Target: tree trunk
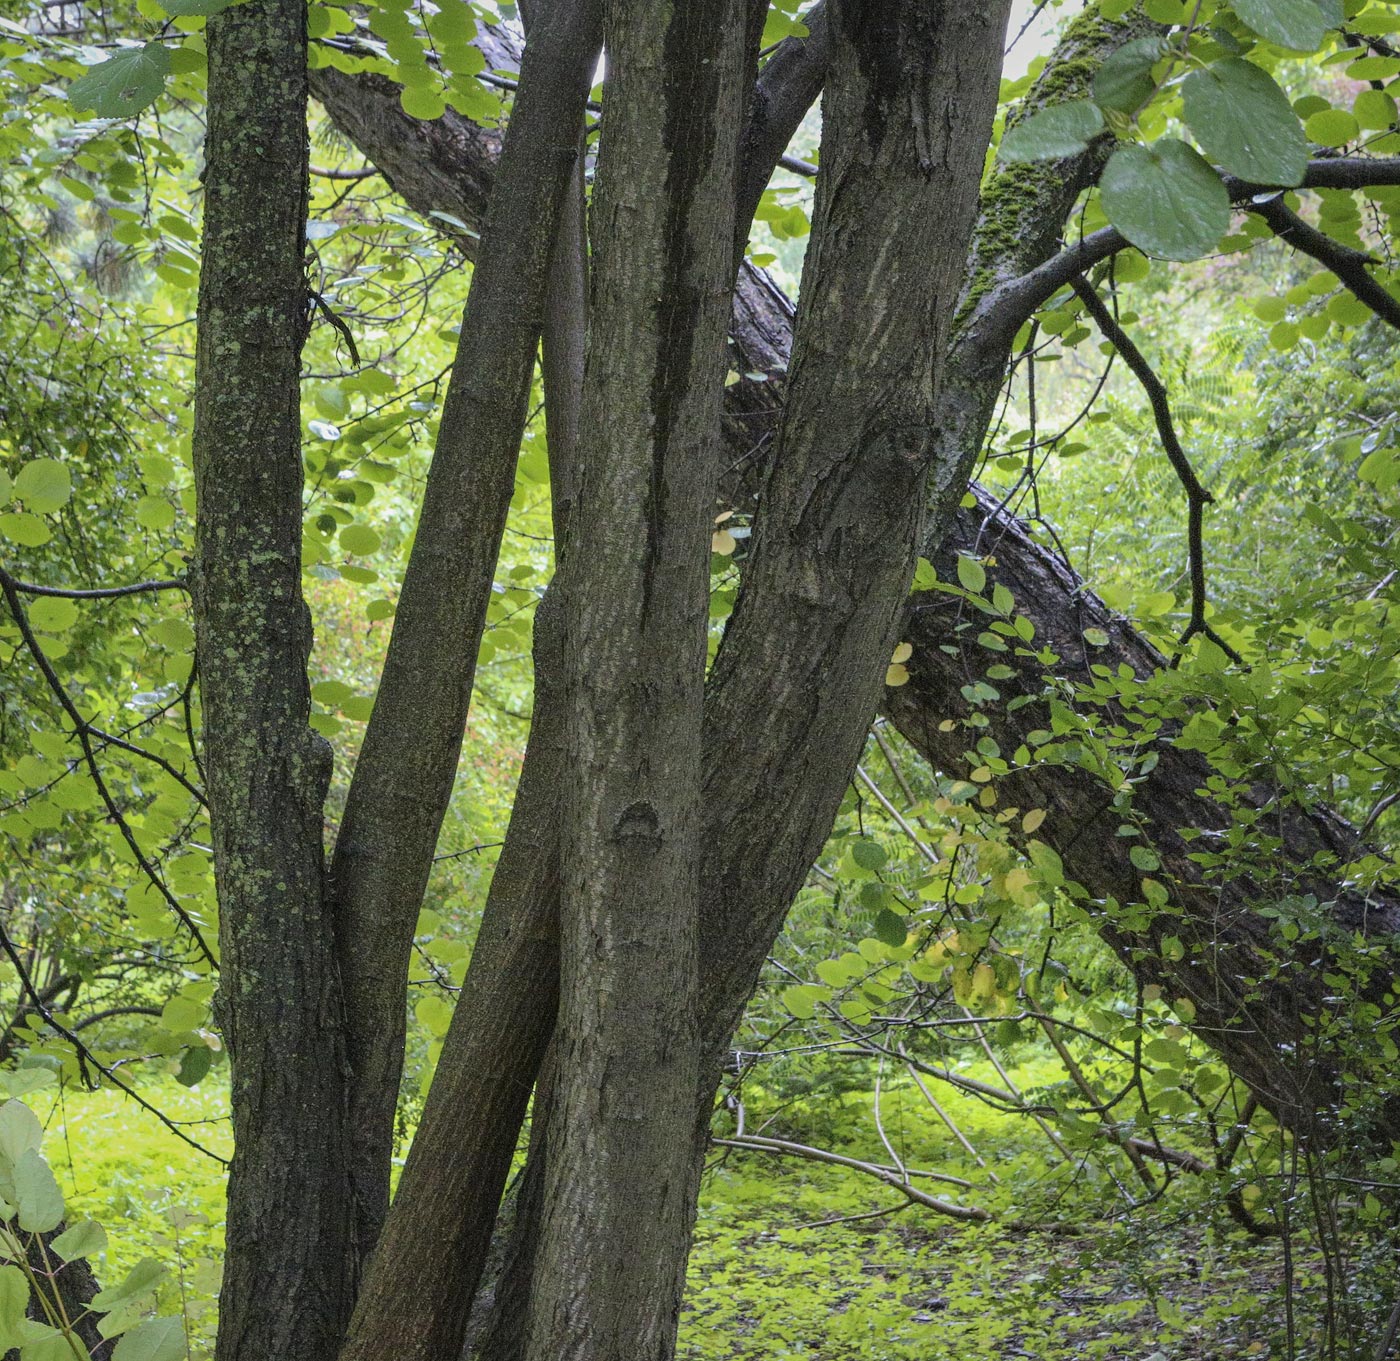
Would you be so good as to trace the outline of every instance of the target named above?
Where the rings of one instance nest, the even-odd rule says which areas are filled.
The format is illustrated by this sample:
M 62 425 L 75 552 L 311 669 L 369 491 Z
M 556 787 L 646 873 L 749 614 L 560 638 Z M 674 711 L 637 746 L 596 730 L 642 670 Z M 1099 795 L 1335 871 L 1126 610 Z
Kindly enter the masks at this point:
M 310 619 L 301 595 L 302 464 L 300 450 L 299 367 L 308 301 L 303 265 L 307 173 L 305 5 L 299 0 L 254 0 L 210 19 L 205 214 L 198 324 L 193 455 L 198 508 L 193 588 L 207 777 L 219 903 L 223 980 L 217 1005 L 231 1060 L 235 1151 L 228 1184 L 227 1244 L 217 1347 L 219 1361 L 330 1361 L 348 1316 L 353 1281 L 346 1117 L 346 1070 L 332 929 L 323 899 L 322 808 L 330 773 L 330 748 L 308 728 Z
M 479 251 L 430 472 L 373 713 L 352 777 L 332 867 L 353 1085 L 351 1108 L 360 1250 L 366 1253 L 377 1239 L 387 1207 L 394 1118 L 403 1059 L 408 969 L 413 933 L 458 764 L 479 646 L 509 504 L 543 318 L 555 220 L 573 174 L 584 104 L 601 44 L 601 5 L 592 0 L 544 5 L 532 28 Z
M 648 0 L 616 0 L 608 12 L 606 114 L 591 214 L 593 284 L 581 415 L 580 486 L 559 583 L 564 602 L 568 765 L 562 796 L 560 1000 L 543 1216 L 524 1350 L 531 1360 L 669 1357 L 674 1348 L 691 1219 L 688 1141 L 695 1092 L 700 750 L 718 426 L 724 375 L 739 134 L 758 41 L 749 0 L 706 0 L 660 7 Z
M 935 528 L 961 497 L 968 470 L 979 451 L 1016 328 L 1044 298 L 1021 290 L 1010 307 L 1006 292 L 1055 252 L 1066 213 L 1096 172 L 1104 151 L 1096 147 L 1088 155 L 1052 165 L 997 173 L 985 191 L 983 213 L 968 260 L 952 271 L 965 285 L 936 419 Z M 736 292 L 732 329 L 736 352 L 733 367 L 747 376 L 726 390 L 725 493 L 731 504 L 750 509 L 771 461 L 774 429 L 784 403 L 792 323 L 791 305 L 762 273 L 745 267 Z M 411 139 L 390 133 L 395 112 L 367 78 L 320 72 L 317 90 L 343 127 L 375 122 L 374 106 L 384 109 L 377 146 L 361 143 L 420 212 L 440 207 L 473 223 L 482 207 L 475 195 L 489 190 L 489 176 L 480 160 L 457 160 L 462 140 L 453 133 L 451 115 Z M 1099 60 L 1120 43 L 1151 28 L 1141 19 L 1111 26 L 1090 14 L 1071 25 L 1064 45 L 1027 103 L 1030 108 L 1079 95 Z M 906 719 L 913 735 L 948 716 L 933 706 L 939 691 L 918 683 L 934 638 L 920 633 L 915 683 L 887 697 L 913 707 Z M 1174 835 L 1180 808 L 1153 805 L 1149 794 L 1137 807 L 1148 825 L 1146 840 Z M 1064 852 L 1067 872 L 1097 894 L 1101 869 L 1070 846 Z M 1017 608 L 1036 617 L 1039 569 L 1027 564 Z M 1309 860 L 1317 842 L 1314 832 L 1301 832 L 1296 846 L 1286 837 L 1281 853 L 1298 864 Z M 1012 535 L 998 548 L 998 562 L 1011 572 L 1019 554 L 1040 551 Z M 749 749 L 746 726 L 726 753 L 716 737 L 717 761 Z M 1302 824 L 1333 827 L 1332 818 L 1300 814 L 1287 828 L 1289 838 Z M 720 968 L 738 994 L 744 968 L 721 960 Z M 1209 825 L 1221 815 L 1205 797 L 1194 814 Z M 1103 795 L 1086 787 L 1081 810 L 1098 808 Z M 1172 995 L 1173 960 L 1157 961 Z M 750 899 L 737 897 L 734 912 L 742 914 Z M 491 1352 L 493 1359 L 517 1354 L 508 1349 Z M 1112 633 L 1115 641 L 1126 636 L 1120 622 Z M 1267 1055 L 1267 1035 L 1253 1047 Z M 962 738 L 947 759 L 961 758 Z M 502 1298 L 524 1298 L 523 1292 L 506 1290 Z M 514 1080 L 530 1081 L 523 1068 Z M 442 1065 L 449 1063 L 450 1035 Z M 1285 1025 L 1282 1040 L 1295 1030 Z

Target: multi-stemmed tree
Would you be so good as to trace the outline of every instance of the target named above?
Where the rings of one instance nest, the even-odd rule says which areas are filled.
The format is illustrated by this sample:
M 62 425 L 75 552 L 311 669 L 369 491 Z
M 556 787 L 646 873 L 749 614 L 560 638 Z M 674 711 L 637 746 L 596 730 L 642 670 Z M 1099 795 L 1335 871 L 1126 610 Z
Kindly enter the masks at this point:
M 1269 0 L 1213 6 L 1103 2 L 1076 19 L 1023 100 L 988 171 L 1008 5 L 829 0 L 804 12 L 800 33 L 764 50 L 765 4 L 531 0 L 522 49 L 504 28 L 481 30 L 485 63 L 513 92 L 503 134 L 402 92 L 361 41 L 328 40 L 314 66 L 300 0 L 245 0 L 212 16 L 194 449 L 198 512 L 192 586 L 220 917 L 220 1020 L 232 1059 L 234 1136 L 220 1358 L 456 1357 L 493 1241 L 505 1248 L 482 1353 L 497 1358 L 668 1356 L 710 1113 L 729 1039 L 796 893 L 825 840 L 879 708 L 934 765 L 1045 813 L 1021 838 L 1043 894 L 1081 899 L 1130 969 L 1173 995 L 1235 1072 L 1296 1136 L 1326 1145 L 1339 1095 L 1365 1071 L 1365 1052 L 1320 1024 L 1342 948 L 1371 943 L 1371 982 L 1393 973 L 1397 896 L 1355 875 L 1352 829 L 1249 768 L 1236 768 L 1227 798 L 1199 744 L 1178 741 L 1184 709 L 1134 689 L 1166 663 L 970 482 L 1027 324 L 1051 302 L 1093 323 L 1144 386 L 1184 492 L 1192 599 L 1183 653 L 1225 674 L 1234 650 L 1208 617 L 1202 525 L 1208 498 L 1176 436 L 1168 393 L 1106 302 L 1109 263 L 1131 246 L 1181 260 L 1213 250 L 1238 211 L 1325 267 L 1385 324 L 1398 322 L 1389 282 L 1344 231 L 1319 229 L 1284 192 L 1400 185 L 1400 160 L 1320 154 L 1271 74 L 1288 54 L 1345 42 L 1390 51 L 1365 5 Z M 322 840 L 329 753 L 311 731 L 301 544 L 300 358 L 312 306 L 304 271 L 310 94 L 412 206 L 469 228 L 472 286 L 383 674 L 328 865 Z M 534 720 L 513 813 L 461 996 L 393 1205 L 388 1186 L 413 934 L 455 772 L 540 347 L 559 571 L 536 620 Z M 797 308 L 744 255 L 764 186 L 818 95 L 823 121 L 812 230 Z M 707 674 L 709 544 L 717 516 L 731 509 L 752 522 L 738 600 Z M 1222 832 L 1270 812 L 1264 856 L 1200 856 L 1192 834 Z M 1303 936 L 1280 936 L 1264 906 L 1311 897 L 1318 910 Z M 532 1099 L 529 1158 L 507 1222 L 498 1222 L 506 1179 Z M 600 52 L 607 55 L 596 163 L 586 124 Z M 401 62 L 408 22 L 395 10 L 388 53 Z M 1374 1114 L 1386 1139 L 1400 1128 L 1394 1100 Z M 884 684 L 901 640 L 907 684 Z M 99 101 L 133 99 L 134 76 Z M 1199 151 L 1166 124 L 1179 114 Z

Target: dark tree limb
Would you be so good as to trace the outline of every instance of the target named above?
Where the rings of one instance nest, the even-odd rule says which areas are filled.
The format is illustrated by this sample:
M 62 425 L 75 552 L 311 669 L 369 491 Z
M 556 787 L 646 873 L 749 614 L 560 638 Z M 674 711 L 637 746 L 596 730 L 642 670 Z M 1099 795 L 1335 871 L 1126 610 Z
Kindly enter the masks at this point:
M 18 583 L 4 570 L 0 568 L 0 589 L 25 645 L 52 694 L 67 717 L 81 749 L 85 766 L 109 817 L 117 828 L 139 868 L 189 934 L 196 947 L 211 966 L 217 968 L 218 961 L 197 923 L 165 883 L 156 865 L 150 860 L 114 797 L 98 762 L 92 739 L 112 741 L 88 723 L 72 700 L 30 624 L 27 610 L 19 597 Z M 180 776 L 162 760 L 128 744 L 119 744 L 160 763 L 204 803 L 204 799 L 184 777 Z
M 1183 648 L 1198 634 L 1211 639 L 1238 665 L 1243 661 L 1239 654 L 1206 621 L 1207 591 L 1203 528 L 1204 508 L 1214 500 L 1199 480 L 1178 436 L 1166 386 L 1087 279 L 1078 275 L 1070 284 L 1102 332 L 1140 383 L 1148 399 L 1163 448 L 1186 494 L 1188 506 L 1188 562 L 1191 591 L 1190 620 L 1179 642 Z
M 1368 266 L 1378 263 L 1365 253 L 1345 246 L 1307 222 L 1290 209 L 1281 195 L 1248 203 L 1249 210 L 1266 222 L 1279 239 L 1331 270 L 1354 295 L 1388 325 L 1400 329 L 1400 302 L 1368 272 Z

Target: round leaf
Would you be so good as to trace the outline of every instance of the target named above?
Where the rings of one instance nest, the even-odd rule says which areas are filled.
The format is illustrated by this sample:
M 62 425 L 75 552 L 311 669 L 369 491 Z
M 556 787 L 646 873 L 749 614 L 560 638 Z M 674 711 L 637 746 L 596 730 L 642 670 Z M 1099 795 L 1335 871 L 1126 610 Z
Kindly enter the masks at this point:
M 1305 124 L 1306 135 L 1314 141 L 1324 146 L 1339 147 L 1353 140 L 1359 135 L 1360 125 L 1355 115 L 1347 110 L 1330 108 L 1310 115 Z
M 366 555 L 374 553 L 379 548 L 381 541 L 380 536 L 367 526 L 356 524 L 351 524 L 342 529 L 339 536 L 340 546 L 346 553 L 356 555 Z
M 13 495 L 24 502 L 28 510 L 37 514 L 46 514 L 60 509 L 70 499 L 72 490 L 71 478 L 66 466 L 56 459 L 43 458 L 30 461 L 21 468 L 14 482 Z
M 176 1075 L 177 1081 L 187 1087 L 194 1087 L 206 1076 L 212 1066 L 213 1054 L 206 1044 L 198 1044 L 192 1046 L 185 1051 Z
M 1083 151 L 1091 140 L 1104 130 L 1105 124 L 1101 110 L 1089 100 L 1075 100 L 1039 111 L 1007 132 L 1001 144 L 1000 153 L 1002 161 L 1025 162 L 1066 157 Z
M 1308 163 L 1308 149 L 1302 126 L 1286 95 L 1269 74 L 1250 62 L 1231 57 L 1192 72 L 1184 82 L 1182 94 L 1185 121 L 1204 152 L 1228 172 L 1256 183 L 1292 187 L 1301 183 Z
M 79 615 L 78 607 L 74 601 L 57 597 L 43 597 L 34 601 L 29 610 L 30 622 L 38 630 L 49 633 L 57 633 L 64 632 L 75 624 Z
M 1144 252 L 1183 262 L 1204 256 L 1216 245 L 1229 227 L 1230 199 L 1221 179 L 1200 154 L 1179 139 L 1165 138 L 1149 146 L 1124 145 L 1110 158 L 1101 179 L 1102 208 L 1109 219 L 1130 241 Z
M 869 838 L 862 838 L 854 843 L 851 850 L 852 858 L 858 866 L 868 871 L 875 872 L 883 868 L 889 859 L 887 853 L 879 843 Z
M 136 507 L 135 518 L 142 527 L 155 531 L 166 529 L 175 522 L 175 510 L 163 497 L 146 495 L 142 497 Z
M 51 539 L 51 532 L 45 523 L 38 516 L 25 512 L 14 512 L 0 515 L 0 536 L 23 547 L 39 547 Z

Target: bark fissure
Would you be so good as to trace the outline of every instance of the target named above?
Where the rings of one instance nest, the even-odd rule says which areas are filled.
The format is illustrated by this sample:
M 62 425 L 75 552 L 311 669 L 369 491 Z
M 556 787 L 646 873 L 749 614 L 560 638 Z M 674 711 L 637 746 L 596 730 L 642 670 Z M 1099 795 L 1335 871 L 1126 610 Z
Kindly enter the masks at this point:
M 708 563 L 727 322 L 738 140 L 752 65 L 748 0 L 713 0 L 676 6 L 621 0 L 609 7 L 605 115 L 593 204 L 593 283 L 583 396 L 580 494 L 559 583 L 564 612 L 568 766 L 562 796 L 560 999 L 538 1263 L 529 1296 L 523 1355 L 534 1360 L 664 1357 L 672 1355 L 689 1237 L 688 1144 L 699 1051 L 695 1037 L 700 745 L 708 603 Z

